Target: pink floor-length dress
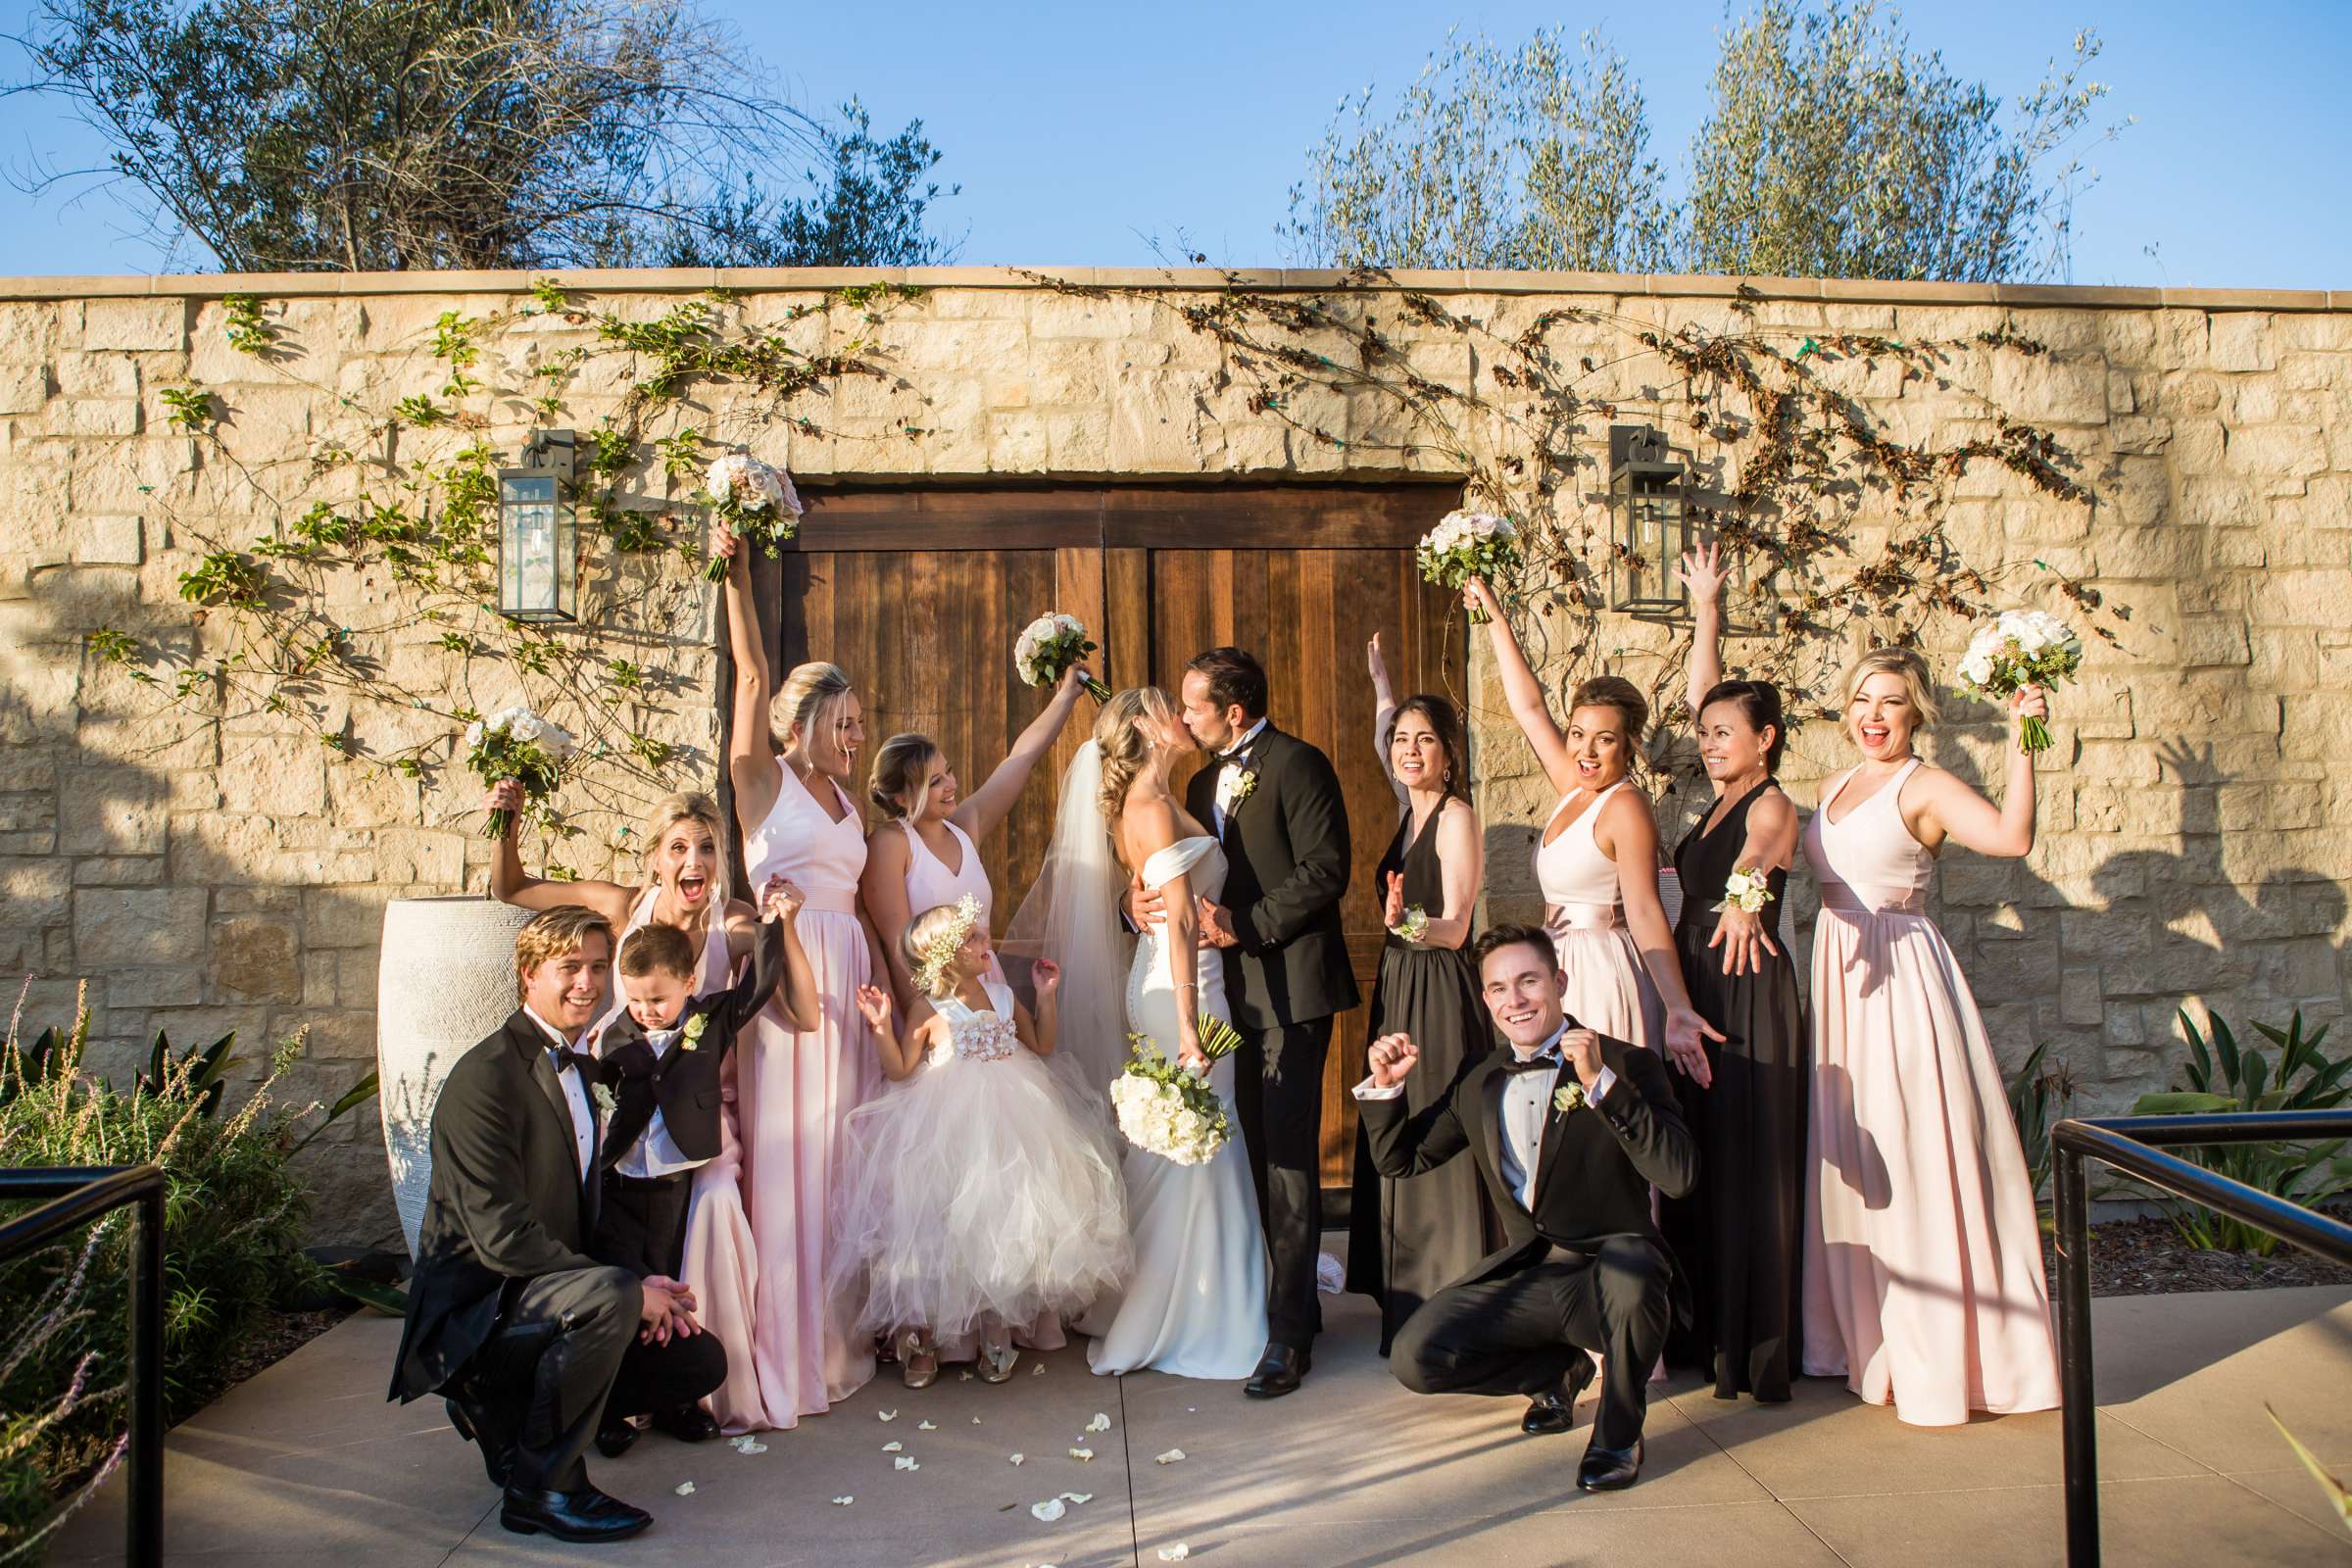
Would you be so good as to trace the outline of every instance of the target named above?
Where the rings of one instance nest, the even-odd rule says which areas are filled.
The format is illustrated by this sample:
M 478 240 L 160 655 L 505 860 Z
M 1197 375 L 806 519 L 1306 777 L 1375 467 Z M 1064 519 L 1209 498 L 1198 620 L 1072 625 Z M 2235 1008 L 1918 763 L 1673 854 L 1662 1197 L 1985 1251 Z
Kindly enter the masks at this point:
M 2011 1413 L 2056 1407 L 2061 1394 L 2034 1197 L 1991 1046 L 1956 956 L 1924 907 L 1935 862 L 1901 817 L 1898 795 L 1920 762 L 1915 760 L 1838 822 L 1829 813 L 1855 770 L 1834 778 L 1807 827 L 1803 847 L 1821 889 L 1811 986 L 1814 1045 L 1803 1268 L 1804 1372 L 1842 1377 L 1865 1401 L 1893 1404 L 1903 1422 L 1928 1426 L 1963 1424 L 1972 1410 Z
M 872 1347 L 847 1332 L 858 1303 L 833 1303 L 826 1296 L 826 1228 L 846 1116 L 879 1085 L 879 1064 L 855 1001 L 858 988 L 871 982 L 870 955 L 856 901 L 865 857 L 862 819 L 830 779 L 817 786 L 834 791 L 844 811 L 839 821 L 828 816 L 791 767 L 778 759 L 778 799 L 744 846 L 752 887 L 782 875 L 806 895 L 796 929 L 813 973 L 822 1018 L 816 1031 L 797 1034 L 783 1019 L 775 1000 L 758 1015 L 737 1053 L 742 1161 L 740 1187 L 757 1256 L 749 1383 L 734 1368 L 711 1408 L 727 1432 L 794 1427 L 802 1415 L 821 1413 L 873 1376 Z
M 910 918 L 969 895 L 979 904 L 981 922 L 993 930 L 993 889 L 973 840 L 952 819 L 945 824 L 959 850 L 959 865 L 951 869 L 929 846 L 911 823 L 899 822 L 909 842 L 909 858 L 905 881 Z M 1018 1327 L 1013 1338 L 1020 1347 L 1038 1349 L 1062 1348 L 1068 1343 L 1058 1315 L 1049 1311 L 1032 1323 Z M 978 1351 L 976 1336 L 960 1336 L 939 1342 L 939 1358 L 949 1361 L 972 1360 Z M 992 955 L 989 975 L 1002 979 L 1002 966 Z
M 1574 1024 L 1651 1051 L 1664 1050 L 1664 1004 L 1627 926 L 1617 864 L 1596 845 L 1595 824 L 1610 796 L 1631 784 L 1622 780 L 1599 792 L 1583 812 L 1547 844 L 1540 832 L 1534 864 L 1560 968 L 1565 977 L 1563 1010 Z M 1544 825 L 1544 834 L 1576 795 L 1563 796 Z M 1662 1356 L 1651 1372 L 1650 1382 L 1662 1381 L 1668 1371 Z M 1651 1202 L 1654 1216 L 1659 1204 L 1653 1189 Z
M 1603 791 L 1548 844 L 1539 840 L 1534 868 L 1545 904 L 1559 964 L 1567 980 L 1562 1002 L 1567 1015 L 1579 1025 L 1645 1049 L 1661 1050 L 1664 1043 L 1664 1006 L 1626 924 L 1617 865 L 1597 847 L 1594 826 L 1609 798 L 1629 784 L 1623 780 Z M 1563 798 L 1545 823 L 1545 833 L 1576 795 Z
M 742 1160 L 736 1114 L 737 1057 L 732 1052 L 721 1069 L 723 1102 L 720 1120 L 721 1152 L 693 1173 L 681 1279 L 696 1294 L 697 1317 L 726 1350 L 728 1381 L 707 1401 L 716 1411 L 728 1401 L 755 1402 L 758 1395 L 753 1348 L 753 1315 L 758 1274 L 757 1253 L 738 1184 Z M 732 961 L 722 910 L 715 910 L 705 937 L 694 988 L 697 997 L 725 989 L 731 983 Z M 633 907 L 620 939 L 651 923 L 659 890 L 648 890 Z M 620 1015 L 629 1001 L 626 977 L 613 968 L 614 999 L 599 1029 Z

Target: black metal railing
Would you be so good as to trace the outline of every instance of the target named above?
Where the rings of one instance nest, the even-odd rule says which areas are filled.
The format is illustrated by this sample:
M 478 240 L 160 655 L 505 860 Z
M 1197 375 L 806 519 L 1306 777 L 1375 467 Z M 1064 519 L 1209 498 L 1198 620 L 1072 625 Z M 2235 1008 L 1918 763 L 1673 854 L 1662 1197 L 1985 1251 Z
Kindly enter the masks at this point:
M 2095 1568 L 2100 1559 L 2085 1159 L 2096 1158 L 2131 1177 L 2337 1262 L 2352 1265 L 2352 1225 L 2173 1156 L 2154 1147 L 2294 1142 L 2352 1137 L 2352 1109 L 2062 1120 L 2050 1133 L 2056 1157 L 2054 1188 L 2058 1244 L 2058 1317 L 2063 1392 L 2063 1446 L 2069 1568 Z
M 41 1200 L 41 1206 L 0 1225 L 0 1263 L 15 1258 L 125 1205 L 135 1205 L 129 1300 L 129 1432 L 125 1463 L 127 1489 L 126 1560 L 134 1568 L 158 1568 L 162 1560 L 165 1429 L 163 1397 L 164 1176 L 155 1164 L 121 1167 L 0 1168 L 0 1200 Z

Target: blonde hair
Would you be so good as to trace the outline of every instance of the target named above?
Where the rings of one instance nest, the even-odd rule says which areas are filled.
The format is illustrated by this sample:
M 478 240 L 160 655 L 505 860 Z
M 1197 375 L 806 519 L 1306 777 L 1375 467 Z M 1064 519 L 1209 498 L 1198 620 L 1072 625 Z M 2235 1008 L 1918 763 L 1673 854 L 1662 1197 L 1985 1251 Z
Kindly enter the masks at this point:
M 901 952 L 924 996 L 936 1001 L 954 993 L 961 980 L 951 972 L 950 961 L 929 964 L 930 948 L 960 926 L 964 929 L 956 945 L 969 938 L 975 909 L 967 906 L 975 904 L 968 895 L 956 903 L 934 906 L 912 919 L 901 937 Z
M 515 948 L 516 1001 L 525 999 L 527 976 L 546 961 L 581 951 L 590 935 L 603 934 L 611 951 L 612 929 L 609 918 L 584 906 L 568 905 L 543 911 L 525 923 L 517 934 Z
M 649 888 L 656 885 L 650 863 L 672 826 L 689 821 L 702 825 L 710 833 L 715 853 L 714 887 L 717 897 L 707 902 L 707 908 L 722 908 L 733 896 L 731 869 L 726 853 L 721 813 L 713 797 L 702 792 L 681 792 L 668 795 L 657 802 L 644 820 L 640 856 Z
M 1863 683 L 1874 674 L 1890 673 L 1902 680 L 1907 698 L 1918 717 L 1916 729 L 1922 733 L 1933 729 L 1940 718 L 1940 707 L 1928 663 L 1918 652 L 1909 648 L 1882 647 L 1867 651 L 1846 669 L 1843 682 L 1845 707 L 1849 708 Z
M 926 775 L 931 759 L 940 755 L 940 749 L 925 735 L 910 732 L 895 735 L 886 740 L 876 753 L 869 777 L 868 797 L 887 820 L 915 821 L 925 793 Z
M 1152 746 L 1137 726 L 1137 719 L 1147 717 L 1164 723 L 1172 720 L 1175 710 L 1167 694 L 1154 685 L 1121 690 L 1102 706 L 1092 734 L 1101 754 L 1102 780 L 1097 802 L 1106 829 L 1116 843 L 1118 823 L 1129 789 L 1148 763 Z
M 788 749 L 792 731 L 797 727 L 812 737 L 826 710 L 853 692 L 853 684 L 848 674 L 834 663 L 808 661 L 790 669 L 771 703 L 771 744 L 778 753 Z

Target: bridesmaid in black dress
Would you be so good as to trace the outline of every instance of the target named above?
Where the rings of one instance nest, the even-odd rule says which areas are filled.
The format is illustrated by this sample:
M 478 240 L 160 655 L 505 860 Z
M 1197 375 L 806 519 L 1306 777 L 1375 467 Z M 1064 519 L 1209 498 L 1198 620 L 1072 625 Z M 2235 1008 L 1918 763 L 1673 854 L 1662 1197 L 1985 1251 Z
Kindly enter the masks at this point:
M 1716 799 L 1683 840 L 1674 857 L 1683 899 L 1675 939 L 1692 1006 L 1727 1038 L 1706 1044 L 1714 1080 L 1707 1090 L 1677 1079 L 1684 1111 L 1701 1151 L 1701 1182 L 1689 1198 L 1664 1203 L 1662 1225 L 1690 1283 L 1697 1313 L 1690 1336 L 1669 1357 L 1693 1361 L 1712 1373 L 1716 1397 L 1788 1400 L 1801 1340 L 1799 1290 L 1810 1051 L 1795 972 L 1781 923 L 1785 887 L 1797 840 L 1797 812 L 1775 778 L 1786 735 L 1780 695 L 1770 683 L 1719 679 L 1722 569 L 1714 549 L 1685 557 L 1684 581 L 1691 588 L 1697 621 L 1689 678 L 1701 754 Z M 1735 872 L 1762 873 L 1765 902 L 1749 909 L 1727 896 Z
M 1375 636 L 1368 650 L 1383 763 L 1402 803 L 1400 825 L 1376 874 L 1389 929 L 1367 1022 L 1366 1041 L 1394 1032 L 1407 1032 L 1421 1049 L 1422 1068 L 1406 1080 L 1407 1104 L 1414 1112 L 1446 1094 L 1453 1078 L 1492 1049 L 1491 1025 L 1465 952 L 1483 874 L 1483 834 L 1468 793 L 1460 716 L 1450 701 L 1421 694 L 1396 705 Z M 1456 1161 L 1402 1181 L 1379 1176 L 1359 1126 L 1351 1200 L 1348 1289 L 1376 1298 L 1382 1305 L 1382 1354 L 1407 1317 L 1437 1290 L 1457 1280 L 1486 1252 L 1489 1227 L 1482 1188 L 1470 1161 Z

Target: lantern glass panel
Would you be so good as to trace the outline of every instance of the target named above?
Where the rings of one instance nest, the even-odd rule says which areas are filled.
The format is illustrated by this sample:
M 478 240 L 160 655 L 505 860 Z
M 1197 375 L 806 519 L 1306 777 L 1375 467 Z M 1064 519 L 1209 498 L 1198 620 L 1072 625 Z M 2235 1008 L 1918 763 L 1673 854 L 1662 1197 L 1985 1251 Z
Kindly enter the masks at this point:
M 573 619 L 574 531 L 568 510 L 560 504 L 559 481 L 552 472 L 510 471 L 500 474 L 500 612 L 521 620 Z
M 1690 542 L 1690 517 L 1681 466 L 1638 464 L 1621 472 L 1612 486 L 1617 539 L 1615 589 L 1611 608 L 1619 612 L 1651 616 L 1680 614 L 1687 609 L 1687 596 L 1673 573 Z

